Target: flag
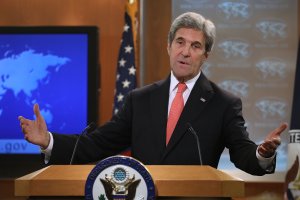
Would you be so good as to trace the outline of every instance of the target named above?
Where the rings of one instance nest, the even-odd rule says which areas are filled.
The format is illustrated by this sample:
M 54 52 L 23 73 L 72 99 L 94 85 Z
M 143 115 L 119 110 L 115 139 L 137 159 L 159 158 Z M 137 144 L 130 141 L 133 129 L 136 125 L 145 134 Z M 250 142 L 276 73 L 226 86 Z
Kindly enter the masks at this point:
M 116 84 L 114 100 L 113 113 L 114 114 L 118 113 L 124 102 L 126 95 L 137 86 L 136 75 L 135 57 L 134 38 L 134 31 L 133 29 L 131 15 L 129 15 L 128 4 L 125 13 L 125 20 L 119 52 L 117 67 L 116 76 Z
M 290 129 L 300 129 L 299 118 L 300 120 L 300 92 L 299 94 L 300 86 L 300 42 L 298 45 L 298 52 L 296 68 L 295 77 L 294 82 L 295 80 L 294 87 L 294 91 L 293 100 L 292 111 L 291 120 Z

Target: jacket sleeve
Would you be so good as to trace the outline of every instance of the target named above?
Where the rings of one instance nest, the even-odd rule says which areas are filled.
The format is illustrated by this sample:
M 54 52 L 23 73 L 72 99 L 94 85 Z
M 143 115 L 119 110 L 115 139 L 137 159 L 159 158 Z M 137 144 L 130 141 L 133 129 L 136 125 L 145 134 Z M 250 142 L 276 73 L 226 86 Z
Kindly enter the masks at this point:
M 93 131 L 87 134 L 81 136 L 78 142 L 75 152 L 74 160 L 74 164 L 78 164 L 93 163 L 110 156 L 115 155 L 125 150 L 130 147 L 131 143 L 131 95 L 129 94 L 125 101 L 124 105 L 117 115 L 114 115 L 110 121 L 99 127 Z M 73 153 L 76 141 L 80 135 L 72 134 L 74 135 L 57 134 L 53 133 L 54 142 L 49 164 L 69 164 Z
M 233 98 L 227 109 L 225 113 L 224 127 L 226 137 L 226 146 L 229 150 L 230 156 L 230 160 L 234 163 L 236 167 L 244 171 L 253 175 L 263 175 L 269 173 L 273 173 L 275 168 L 275 162 L 273 162 L 274 167 L 270 167 L 274 170 L 264 170 L 259 164 L 258 159 L 256 156 L 257 145 L 253 141 L 249 139 L 249 134 L 246 129 L 245 122 L 242 113 L 242 101 L 238 98 Z

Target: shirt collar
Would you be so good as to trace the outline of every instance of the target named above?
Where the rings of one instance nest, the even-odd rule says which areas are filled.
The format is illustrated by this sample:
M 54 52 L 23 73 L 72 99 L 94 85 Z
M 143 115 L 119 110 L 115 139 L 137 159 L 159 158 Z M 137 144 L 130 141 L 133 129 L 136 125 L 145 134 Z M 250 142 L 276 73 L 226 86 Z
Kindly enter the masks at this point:
M 169 94 L 178 87 L 177 86 L 177 85 L 179 82 L 175 76 L 174 77 L 173 71 L 171 71 L 170 86 Z M 201 73 L 201 70 L 195 77 L 185 82 L 186 86 L 187 84 L 187 88 L 190 92 L 192 90 L 195 84 Z

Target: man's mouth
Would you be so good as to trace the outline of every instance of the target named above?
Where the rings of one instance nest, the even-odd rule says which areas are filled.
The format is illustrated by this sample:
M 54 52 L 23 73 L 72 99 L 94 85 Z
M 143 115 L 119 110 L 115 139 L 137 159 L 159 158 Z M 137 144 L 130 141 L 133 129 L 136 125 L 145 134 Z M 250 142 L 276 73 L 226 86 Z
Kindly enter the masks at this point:
M 179 63 L 185 65 L 189 65 L 189 63 L 184 61 L 178 61 Z

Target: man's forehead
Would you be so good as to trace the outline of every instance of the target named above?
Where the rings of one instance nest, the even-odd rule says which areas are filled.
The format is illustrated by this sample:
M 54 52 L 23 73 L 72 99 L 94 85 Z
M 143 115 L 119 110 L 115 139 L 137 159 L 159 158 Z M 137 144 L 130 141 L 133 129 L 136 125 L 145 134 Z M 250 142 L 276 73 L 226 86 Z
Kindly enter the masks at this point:
M 178 29 L 175 34 L 175 40 L 179 39 L 183 39 L 192 43 L 197 42 L 202 43 L 204 40 L 204 35 L 202 31 L 194 29 L 180 28 L 182 29 Z

